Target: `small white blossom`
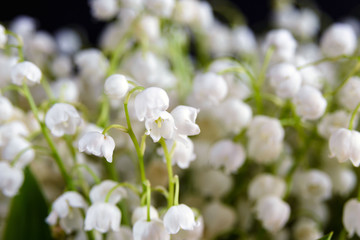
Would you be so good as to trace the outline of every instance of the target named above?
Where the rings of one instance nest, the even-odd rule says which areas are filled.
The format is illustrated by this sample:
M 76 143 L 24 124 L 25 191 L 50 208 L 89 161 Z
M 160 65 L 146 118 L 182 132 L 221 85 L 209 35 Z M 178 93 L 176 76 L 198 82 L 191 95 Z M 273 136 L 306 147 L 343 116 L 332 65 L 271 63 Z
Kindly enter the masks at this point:
M 259 163 L 268 163 L 278 158 L 283 148 L 283 140 L 285 132 L 281 125 L 280 121 L 277 119 L 264 116 L 256 116 L 252 121 L 248 129 L 247 134 L 249 138 L 248 148 L 249 156 Z
M 207 170 L 201 169 L 202 170 L 196 172 L 196 174 L 194 174 L 194 185 L 197 190 L 201 194 L 205 197 L 212 197 L 216 199 L 220 198 L 229 192 L 233 186 L 233 179 L 228 175 L 219 170 L 211 169 Z
M 160 23 L 158 18 L 154 16 L 150 15 L 143 15 L 136 23 L 134 30 L 135 33 L 138 38 L 143 41 L 145 40 L 154 41 L 160 38 Z
M 5 27 L 4 26 L 0 24 L 0 49 L 5 47 L 7 40 L 8 39 L 5 31 L 6 31 Z
M 4 122 L 8 120 L 12 117 L 14 110 L 13 106 L 7 97 L 0 96 L 0 123 Z
M 252 119 L 252 111 L 251 107 L 240 100 L 233 98 L 229 98 L 223 102 L 219 105 L 219 109 L 216 110 L 217 117 L 227 131 L 235 134 L 240 132 L 241 130 L 249 125 Z
M 318 224 L 314 221 L 311 219 L 306 218 L 302 218 L 295 223 L 294 230 L 294 234 L 295 240 L 312 240 L 321 238 L 322 234 L 323 235 L 319 229 Z
M 331 197 L 332 189 L 332 183 L 330 178 L 325 172 L 318 170 L 310 170 L 306 172 L 301 174 L 298 185 L 299 187 L 299 195 L 303 198 L 307 200 L 311 200 L 317 202 L 326 200 L 330 198 Z
M 55 200 L 52 206 L 52 210 L 49 215 L 46 219 L 46 222 L 50 225 L 56 225 L 59 218 L 60 220 L 60 224 L 63 229 L 68 233 L 70 233 L 74 230 L 78 230 L 82 228 L 83 218 L 80 211 L 77 209 L 86 209 L 87 205 L 83 197 L 78 193 L 74 191 L 70 191 L 63 194 Z
M 264 228 L 270 232 L 275 233 L 282 229 L 288 220 L 290 215 L 290 208 L 288 204 L 279 198 L 275 196 L 267 196 L 258 200 L 256 207 L 257 218 L 261 221 Z
M 273 30 L 269 32 L 266 36 L 266 37 L 263 48 L 265 53 L 270 47 L 274 47 L 274 52 L 272 58 L 275 62 L 287 61 L 291 61 L 294 56 L 297 45 L 297 42 L 289 31 L 284 29 L 280 29 L 276 30 Z
M 176 234 L 171 236 L 172 240 L 185 240 L 183 239 L 190 240 L 197 240 L 202 239 L 203 235 L 204 227 L 205 227 L 203 217 L 201 216 L 199 216 L 197 220 L 197 224 L 194 228 L 193 230 L 184 230 L 180 229 L 180 231 Z
M 325 112 L 327 104 L 326 100 L 323 96 L 319 90 L 313 87 L 304 85 L 298 92 L 293 100 L 294 105 L 295 103 L 296 109 L 296 113 L 301 117 L 304 119 L 309 120 L 315 120 L 321 117 Z
M 354 189 L 356 187 L 357 181 L 357 177 L 355 173 L 351 169 L 343 168 L 336 166 L 328 172 L 329 175 L 332 181 L 333 188 L 333 192 L 340 195 L 341 196 L 346 196 L 350 194 Z
M 15 120 L 4 124 L 0 126 L 0 146 L 2 146 L 6 144 L 13 138 L 19 137 L 21 138 L 26 137 L 29 135 L 29 131 L 25 124 L 23 122 Z
M 163 111 L 159 113 L 158 118 L 151 119 L 147 119 L 145 122 L 146 132 L 145 134 L 150 135 L 154 142 L 158 142 L 161 138 L 170 139 L 172 139 L 177 129 L 175 125 L 174 119 L 172 115 L 165 111 Z
M 276 196 L 281 198 L 285 195 L 286 189 L 286 184 L 284 180 L 278 177 L 270 175 L 271 174 L 260 174 L 254 178 L 250 183 L 249 185 L 248 192 L 249 199 L 253 200 L 257 200 L 265 196 L 270 195 Z
M 64 101 L 74 103 L 78 101 L 79 97 L 79 89 L 75 81 L 71 79 L 64 78 L 60 78 L 62 79 L 59 79 L 51 85 L 51 87 L 53 91 L 54 97 Z
M 79 141 L 78 145 L 80 153 L 81 152 L 85 152 L 89 154 L 92 154 L 99 157 L 105 157 L 106 160 L 111 163 L 112 161 L 113 156 L 113 152 L 115 148 L 115 143 L 112 137 L 107 135 L 103 135 L 102 133 L 94 131 L 92 131 L 84 134 Z
M 360 203 L 356 198 L 355 200 L 354 198 L 347 201 L 344 206 L 343 215 L 342 221 L 344 226 L 348 233 L 350 238 L 354 236 L 354 232 L 359 238 L 360 236 Z
M 80 116 L 76 109 L 72 105 L 64 103 L 56 103 L 49 109 L 45 116 L 45 123 L 46 125 L 54 136 L 59 137 L 63 136 L 65 134 L 75 134 L 77 128 L 81 123 L 82 121 Z
M 72 61 L 70 57 L 66 55 L 60 55 L 53 60 L 51 66 L 52 73 L 57 77 L 61 78 L 65 78 L 70 76 L 72 72 L 73 64 L 72 66 Z
M 24 177 L 22 170 L 15 168 L 11 166 L 6 162 L 0 162 L 0 189 L 4 195 L 8 197 L 12 197 L 16 195 L 18 192 L 23 183 Z
M 121 217 L 121 213 L 119 209 L 114 204 L 102 202 L 98 202 L 90 206 L 86 213 L 85 221 L 85 225 L 84 227 L 85 231 L 97 230 L 101 233 L 105 233 L 110 231 L 110 230 L 114 231 L 118 231 L 120 227 Z
M 328 28 L 323 34 L 321 38 L 320 43 L 321 49 L 325 56 L 331 57 L 335 57 L 341 55 L 352 55 L 356 49 L 357 45 L 357 39 L 356 34 L 351 26 L 347 24 L 341 23 L 335 23 Z
M 164 225 L 162 221 L 158 219 L 154 219 L 150 221 L 149 222 L 145 220 L 140 220 L 135 223 L 133 227 L 133 236 L 134 240 L 170 240 L 170 236 L 166 231 Z
M 21 137 L 17 136 L 10 139 L 10 141 L 5 145 L 3 149 L 2 154 L 3 159 L 7 160 L 8 161 L 12 161 L 16 160 L 15 165 L 16 169 L 17 168 L 23 169 L 25 167 L 34 159 L 35 155 L 35 151 L 31 148 L 31 144 L 28 141 Z M 14 158 L 19 154 L 20 154 L 18 159 Z
M 164 225 L 166 229 L 169 234 L 176 234 L 180 229 L 189 230 L 193 230 L 194 228 L 197 224 L 195 221 L 195 217 L 194 213 L 191 208 L 184 204 L 180 204 L 180 205 L 170 207 L 169 209 L 164 216 Z
M 318 129 L 319 134 L 323 137 L 328 139 L 334 132 L 340 128 L 347 128 L 349 124 L 351 118 L 350 114 L 345 111 L 341 110 L 331 113 L 327 114 L 325 117 L 324 116 L 318 125 L 317 129 Z
M 360 133 L 356 131 L 343 128 L 340 128 L 331 135 L 329 142 L 329 148 L 331 153 L 331 157 L 336 157 L 339 162 L 344 162 L 350 160 L 355 167 L 358 167 L 360 164 Z
M 100 183 L 100 184 L 93 186 L 89 194 L 90 199 L 92 203 L 103 202 L 105 202 L 106 198 L 108 194 L 114 187 L 118 185 L 118 183 L 114 181 L 110 180 L 105 180 Z M 115 205 L 116 204 L 122 200 L 123 198 L 127 197 L 127 193 L 125 188 L 121 187 L 118 187 L 114 190 L 113 190 L 108 200 L 108 202 Z
M 116 74 L 112 75 L 106 79 L 104 87 L 105 93 L 108 96 L 113 99 L 120 99 L 124 97 L 128 91 L 129 89 L 129 85 L 125 76 L 120 74 Z
M 138 207 L 133 211 L 131 219 L 132 224 L 134 224 L 138 221 L 143 220 L 147 220 L 147 206 L 141 206 L 143 207 Z M 150 219 L 154 220 L 155 219 L 159 219 L 159 215 L 157 209 L 152 206 L 150 206 Z
M 90 2 L 92 13 L 92 15 L 96 18 L 100 20 L 108 20 L 114 17 L 115 17 L 118 12 L 118 4 L 116 0 L 91 0 Z
M 150 87 L 141 92 L 136 96 L 134 104 L 136 115 L 139 121 L 143 121 L 146 119 L 158 119 L 159 116 L 161 112 L 165 111 L 169 106 L 169 98 L 167 94 L 163 89 L 155 87 Z
M 144 2 L 148 8 L 157 15 L 163 17 L 170 17 L 175 6 L 175 0 L 148 0 Z
M 282 98 L 290 98 L 294 96 L 299 90 L 301 86 L 302 79 L 300 74 L 298 70 L 297 70 L 295 66 L 289 63 L 281 63 L 271 67 L 269 71 L 268 76 L 270 83 L 270 85 L 274 88 L 277 95 Z
M 228 92 L 228 87 L 223 77 L 211 72 L 201 74 L 197 74 L 194 80 L 193 90 L 193 94 L 195 99 L 200 106 L 209 107 L 217 105 L 225 98 Z
M 62 53 L 68 54 L 72 54 L 76 52 L 80 49 L 82 44 L 81 41 L 80 35 L 74 30 L 69 28 L 63 28 L 55 33 L 55 39 L 59 49 Z
M 234 51 L 239 54 L 244 55 L 250 55 L 255 53 L 256 52 L 257 42 L 256 44 L 256 39 L 253 32 L 246 26 L 240 26 L 235 28 L 232 32 L 232 43 L 231 41 L 233 51 Z
M 179 105 L 171 111 L 171 115 L 173 116 L 177 130 L 175 131 L 179 134 L 189 136 L 197 135 L 201 132 L 199 126 L 195 123 L 197 116 L 200 110 L 192 107 L 188 106 Z
M 31 62 L 26 61 L 18 63 L 12 67 L 11 74 L 12 83 L 20 86 L 24 83 L 28 84 L 30 86 L 40 82 L 42 75 L 41 70 L 34 64 Z
M 243 164 L 245 160 L 246 156 L 244 148 L 239 144 L 233 142 L 229 140 L 220 140 L 213 145 L 210 151 L 210 164 L 217 168 L 224 166 L 225 170 L 225 173 L 229 174 L 231 173 L 235 173 Z
M 354 76 L 355 77 L 351 77 L 341 89 L 339 92 L 339 100 L 340 104 L 346 108 L 351 111 L 353 111 L 360 102 L 360 77 Z
M 173 151 L 172 158 L 172 165 L 177 164 L 180 168 L 184 169 L 188 168 L 191 162 L 195 160 L 196 156 L 194 152 L 194 145 L 190 138 L 189 138 L 185 136 L 180 140 L 182 141 L 176 141 L 175 143 L 175 147 Z M 168 149 L 172 149 L 174 145 L 174 140 L 167 140 L 166 142 Z M 161 147 L 158 151 L 160 155 L 164 155 L 162 148 Z M 164 156 L 164 161 L 166 161 L 165 158 Z

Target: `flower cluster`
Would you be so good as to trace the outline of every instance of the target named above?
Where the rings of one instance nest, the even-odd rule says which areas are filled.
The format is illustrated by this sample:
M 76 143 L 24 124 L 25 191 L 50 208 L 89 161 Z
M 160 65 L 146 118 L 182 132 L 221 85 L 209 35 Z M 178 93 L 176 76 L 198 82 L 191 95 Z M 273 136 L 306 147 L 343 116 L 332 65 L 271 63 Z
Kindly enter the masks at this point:
M 0 25 L 0 222 L 7 217 L 2 208 L 11 215 L 19 203 L 33 209 L 21 200 L 27 199 L 36 184 L 38 195 L 52 203 L 47 216 L 41 223 L 55 238 L 151 240 L 248 239 L 286 239 L 307 240 L 318 239 L 332 231 L 325 239 L 360 236 L 360 187 L 357 180 L 356 168 L 360 166 L 360 133 L 358 129 L 358 112 L 360 108 L 360 56 L 358 38 L 360 22 L 344 21 L 322 28 L 316 10 L 304 7 L 298 8 L 285 1 L 274 1 L 273 23 L 276 27 L 262 36 L 255 35 L 249 27 L 239 21 L 235 11 L 231 28 L 214 17 L 214 9 L 225 16 L 229 15 L 226 8 L 213 9 L 206 1 L 184 0 L 89 0 L 91 12 L 95 19 L 108 22 L 97 48 L 85 48 L 79 34 L 73 29 L 62 29 L 53 36 L 36 28 L 35 20 L 29 17 L 18 17 L 8 26 Z M 0 227 L 0 231 L 11 231 L 11 223 Z M 13 202 L 1 200 L 14 197 Z

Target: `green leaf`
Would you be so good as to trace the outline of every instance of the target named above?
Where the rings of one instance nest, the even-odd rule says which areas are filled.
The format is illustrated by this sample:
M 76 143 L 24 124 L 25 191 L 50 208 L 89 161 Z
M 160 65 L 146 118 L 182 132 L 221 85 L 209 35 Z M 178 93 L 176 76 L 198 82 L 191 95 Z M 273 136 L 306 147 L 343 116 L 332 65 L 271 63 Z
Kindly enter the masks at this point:
M 23 185 L 16 196 L 12 199 L 10 211 L 9 211 L 3 237 L 4 240 L 50 240 L 52 239 L 49 227 L 46 223 L 45 220 L 48 214 L 47 204 L 37 182 L 29 168 L 25 168 L 24 173 L 25 177 Z
M 330 233 L 316 240 L 331 240 L 332 236 L 333 236 L 333 232 L 330 232 Z

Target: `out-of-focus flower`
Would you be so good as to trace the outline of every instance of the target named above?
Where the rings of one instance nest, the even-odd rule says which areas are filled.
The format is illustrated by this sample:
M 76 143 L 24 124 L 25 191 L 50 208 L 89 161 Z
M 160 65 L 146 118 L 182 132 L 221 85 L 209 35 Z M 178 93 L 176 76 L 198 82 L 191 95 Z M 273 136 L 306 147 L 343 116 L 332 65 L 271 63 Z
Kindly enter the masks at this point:
M 40 82 L 42 75 L 41 70 L 34 64 L 31 62 L 25 61 L 23 62 L 17 63 L 16 65 L 12 67 L 11 74 L 12 83 L 20 86 L 24 83 L 25 83 L 31 86 Z

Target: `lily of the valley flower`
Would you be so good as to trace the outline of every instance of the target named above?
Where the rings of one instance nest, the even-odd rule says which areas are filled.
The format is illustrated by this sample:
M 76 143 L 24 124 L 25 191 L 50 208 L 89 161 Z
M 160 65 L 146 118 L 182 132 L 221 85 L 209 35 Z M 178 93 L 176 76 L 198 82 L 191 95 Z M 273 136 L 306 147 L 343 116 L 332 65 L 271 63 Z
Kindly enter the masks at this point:
M 78 193 L 74 191 L 66 192 L 56 199 L 52 206 L 52 210 L 48 217 L 46 218 L 46 222 L 50 225 L 56 225 L 59 218 L 60 220 L 60 224 L 65 231 L 70 234 L 74 230 L 78 230 L 82 228 L 82 217 L 81 213 L 78 209 L 86 209 L 87 205 L 83 197 Z
M 90 132 L 88 132 L 83 135 L 79 141 L 78 145 L 80 153 L 81 152 L 85 152 L 89 154 L 92 154 L 99 157 L 105 157 L 106 160 L 111 163 L 112 162 L 113 152 L 115 148 L 115 143 L 112 137 L 107 135 L 103 135 L 102 133 L 94 131 Z
M 16 168 L 20 168 L 21 169 L 25 167 L 34 159 L 35 155 L 35 151 L 31 148 L 31 144 L 23 138 L 18 136 L 11 138 L 9 142 L 5 145 L 3 149 L 2 154 L 3 159 L 7 160 L 8 161 L 17 161 L 14 163 Z
M 158 219 L 152 219 L 151 221 L 141 220 L 138 221 L 134 224 L 133 229 L 133 236 L 134 240 L 170 240 L 170 236 L 166 231 L 164 225 L 162 221 Z
M 183 135 L 190 136 L 197 135 L 200 133 L 200 129 L 198 125 L 195 122 L 195 121 L 200 110 L 192 107 L 187 106 L 179 105 L 171 111 L 171 115 L 173 116 L 177 130 L 177 133 Z
M 85 227 L 84 227 L 86 231 L 96 230 L 102 233 L 105 233 L 111 230 L 114 231 L 118 231 L 120 227 L 121 217 L 121 213 L 119 209 L 114 204 L 102 202 L 98 202 L 92 205 L 91 205 L 86 214 L 85 221 Z
M 355 199 L 351 199 L 346 202 L 344 206 L 343 219 L 343 223 L 345 228 L 349 234 L 350 239 L 356 232 L 356 235 L 360 237 L 360 210 L 360 202 Z
M 147 206 L 143 206 L 141 207 L 137 207 L 133 212 L 131 220 L 132 224 L 135 224 L 137 221 L 142 220 L 147 220 Z M 155 207 L 151 206 L 150 207 L 150 219 L 159 219 L 159 215 L 158 212 Z
M 19 169 L 12 167 L 6 162 L 0 162 L 0 188 L 3 194 L 8 197 L 12 197 L 16 195 L 23 183 L 24 177 L 24 176 L 23 172 Z
M 46 125 L 54 136 L 59 137 L 63 136 L 65 134 L 71 134 L 71 135 L 75 133 L 77 128 L 81 123 L 81 118 L 79 114 L 76 109 L 72 105 L 64 103 L 55 103 L 49 110 L 46 114 L 45 119 L 45 123 Z
M 158 119 L 161 112 L 165 111 L 169 106 L 169 98 L 167 94 L 163 89 L 156 87 L 151 87 L 146 89 L 138 94 L 137 95 L 135 99 L 134 104 L 136 115 L 139 121 L 143 121 L 146 119 Z
M 166 229 L 169 234 L 176 234 L 180 229 L 189 230 L 193 230 L 194 228 L 197 224 L 195 220 L 195 216 L 194 213 L 191 208 L 184 204 L 181 204 L 176 206 L 172 206 L 166 213 L 164 217 L 164 225 Z
M 175 125 L 174 119 L 172 115 L 165 111 L 163 111 L 158 114 L 158 118 L 147 119 L 145 122 L 146 132 L 147 135 L 150 135 L 154 142 L 158 142 L 162 137 L 166 139 L 172 139 L 174 136 L 175 132 L 177 129 Z
M 41 71 L 34 63 L 26 61 L 18 63 L 16 65 L 12 67 L 11 74 L 12 83 L 20 86 L 24 83 L 28 84 L 30 86 L 40 82 L 42 75 Z
M 125 76 L 120 74 L 115 74 L 113 75 L 112 75 L 106 79 L 104 87 L 105 93 L 107 95 L 111 98 L 114 99 L 120 99 L 124 97 L 128 91 L 129 89 L 129 85 Z
M 118 184 L 117 182 L 110 180 L 104 180 L 99 184 L 93 187 L 92 188 L 89 195 L 90 199 L 92 203 L 101 202 L 105 202 L 107 194 Z M 125 188 L 121 187 L 117 187 L 112 191 L 108 200 L 109 203 L 116 204 L 124 198 L 127 197 L 127 193 Z

